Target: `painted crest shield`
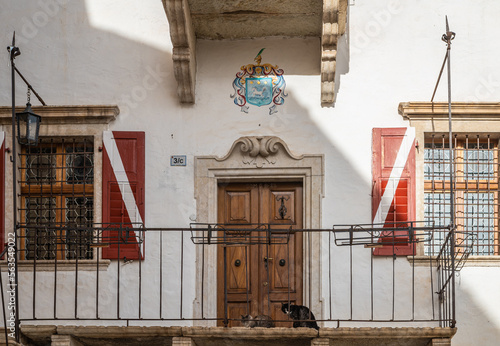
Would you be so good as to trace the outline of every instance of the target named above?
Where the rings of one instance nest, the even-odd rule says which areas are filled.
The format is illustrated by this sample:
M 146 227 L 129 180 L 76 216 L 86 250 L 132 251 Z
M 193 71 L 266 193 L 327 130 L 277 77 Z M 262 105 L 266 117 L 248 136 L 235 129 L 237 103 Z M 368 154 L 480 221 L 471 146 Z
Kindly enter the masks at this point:
M 237 73 L 233 83 L 234 94 L 230 95 L 236 105 L 240 107 L 242 112 L 248 113 L 249 105 L 260 106 L 272 105 L 269 109 L 269 115 L 277 112 L 276 107 L 284 103 L 284 99 L 287 95 L 285 92 L 285 81 L 283 75 L 284 71 L 277 66 L 266 63 L 261 65 L 261 55 L 263 48 L 254 59 L 257 63 L 256 65 L 252 64 L 246 65 L 241 67 L 241 71 Z
M 273 91 L 272 78 L 266 77 L 262 78 L 246 78 L 246 94 L 247 102 L 253 105 L 259 106 L 269 105 L 272 101 L 272 95 Z

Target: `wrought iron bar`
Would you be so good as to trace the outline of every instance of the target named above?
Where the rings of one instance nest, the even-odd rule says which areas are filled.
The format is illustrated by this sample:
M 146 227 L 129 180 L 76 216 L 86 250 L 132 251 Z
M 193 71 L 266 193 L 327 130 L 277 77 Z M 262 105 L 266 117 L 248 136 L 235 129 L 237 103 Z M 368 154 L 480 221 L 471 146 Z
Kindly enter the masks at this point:
M 13 35 L 12 45 L 7 48 L 9 52 L 11 68 L 11 86 L 12 108 L 12 168 L 13 182 L 12 186 L 13 194 L 13 211 L 12 215 L 13 221 L 13 229 L 15 240 L 14 250 L 15 256 L 15 261 L 17 262 L 18 255 L 17 222 L 17 193 L 16 189 L 17 175 L 17 158 L 15 129 L 16 123 L 15 100 L 15 57 L 21 54 L 19 48 L 15 46 L 15 31 Z M 15 274 L 15 295 L 16 299 L 15 304 L 15 336 L 16 342 L 20 342 L 19 323 L 19 304 L 17 263 L 16 262 L 14 276 Z
M 181 320 L 183 317 L 183 301 L 184 281 L 184 270 L 183 272 L 184 266 L 184 232 L 180 232 L 181 234 L 181 256 L 180 267 L 181 265 L 180 272 L 180 279 L 181 283 L 180 298 L 180 312 Z
M 17 73 L 20 76 L 27 86 L 35 95 L 43 106 L 46 106 L 46 104 L 44 101 L 36 91 L 27 80 L 15 66 L 14 65 L 14 69 Z
M 224 285 L 224 318 L 223 322 L 225 327 L 229 326 L 228 325 L 228 318 L 229 320 L 228 311 L 228 302 L 227 281 L 227 246 L 223 246 L 223 258 L 224 262 L 223 267 L 224 265 L 224 281 L 223 279 Z
M 159 315 L 161 319 L 163 316 L 162 312 L 163 292 L 163 232 L 159 232 L 159 242 L 160 246 L 159 253 L 159 273 L 160 271 L 159 280 Z M 202 317 L 204 316 L 203 313 L 203 283 L 202 286 L 202 294 L 201 301 Z M 202 282 L 203 282 L 204 260 L 204 252 L 203 250 L 202 261 L 203 261 L 202 268 Z M 204 251 L 204 246 L 203 249 Z
M 446 32 L 441 39 L 447 43 L 447 58 L 448 96 L 448 112 L 449 132 L 450 178 L 451 189 L 450 190 L 450 215 L 451 251 L 452 281 L 452 304 L 451 319 L 452 317 L 451 327 L 455 328 L 455 277 L 454 273 L 455 265 L 455 233 L 456 229 L 455 214 L 455 206 L 454 191 L 456 187 L 455 183 L 453 151 L 452 136 L 452 122 L 451 99 L 451 42 L 455 37 L 455 33 L 449 30 L 448 20 L 446 16 Z
M 142 319 L 142 261 L 142 255 L 139 247 L 138 246 L 137 251 L 137 256 L 139 259 L 139 273 L 138 292 L 138 306 L 139 318 Z

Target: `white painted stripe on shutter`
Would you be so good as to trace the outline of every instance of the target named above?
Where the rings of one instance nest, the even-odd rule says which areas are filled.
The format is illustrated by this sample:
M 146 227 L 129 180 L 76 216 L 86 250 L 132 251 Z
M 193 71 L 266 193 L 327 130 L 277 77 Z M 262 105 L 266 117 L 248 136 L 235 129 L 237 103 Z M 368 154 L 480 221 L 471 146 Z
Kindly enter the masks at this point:
M 410 153 L 414 144 L 415 136 L 415 128 L 409 127 L 406 131 L 398 152 L 386 187 L 381 198 L 378 208 L 373 220 L 373 223 L 385 223 L 391 206 L 405 166 L 407 162 Z

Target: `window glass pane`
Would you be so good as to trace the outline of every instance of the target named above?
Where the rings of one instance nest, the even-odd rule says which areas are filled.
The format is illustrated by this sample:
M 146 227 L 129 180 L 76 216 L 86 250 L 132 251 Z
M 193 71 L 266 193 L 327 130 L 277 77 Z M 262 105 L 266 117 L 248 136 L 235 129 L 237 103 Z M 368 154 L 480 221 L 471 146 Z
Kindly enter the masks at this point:
M 88 143 L 84 144 L 74 145 L 66 147 L 66 182 L 69 184 L 93 184 L 93 146 Z
M 474 235 L 473 237 L 467 237 L 466 244 L 464 245 L 473 246 L 471 254 L 478 255 L 487 255 L 494 254 L 494 248 L 495 206 L 494 193 L 471 193 L 469 192 L 464 194 L 463 219 L 457 218 L 457 224 L 461 225 L 465 234 L 470 233 Z M 474 246 L 472 243 L 474 240 Z
M 39 197 L 37 198 L 25 198 L 25 222 L 28 227 L 25 232 L 25 241 L 26 259 L 40 259 L 54 259 L 56 255 L 57 241 L 57 232 L 51 227 L 56 224 L 56 198 Z M 29 226 L 37 226 L 37 228 L 29 228 Z M 47 226 L 47 228 L 38 228 L 42 226 Z
M 464 168 L 465 179 L 470 180 L 479 180 L 494 179 L 494 151 L 490 148 L 488 148 L 488 143 L 468 143 L 464 153 L 464 159 L 465 163 Z
M 450 210 L 451 206 L 450 201 L 450 193 L 425 193 L 424 198 L 424 219 L 426 226 L 447 226 L 451 223 L 450 214 Z M 432 238 L 425 248 L 425 255 L 438 255 L 441 247 L 444 242 L 447 230 L 434 230 Z
M 29 152 L 26 155 L 26 176 L 25 178 L 28 184 L 49 184 L 56 180 L 56 148 L 47 147 L 43 148 L 30 148 Z
M 90 246 L 92 242 L 93 208 L 93 198 L 81 197 L 71 197 L 66 199 L 66 225 L 68 229 L 66 233 L 67 258 L 71 259 L 78 258 L 83 258 L 88 259 L 92 258 L 92 249 Z
M 426 143 L 424 150 L 424 180 L 449 180 L 450 169 L 449 160 L 449 150 L 447 144 L 437 143 Z

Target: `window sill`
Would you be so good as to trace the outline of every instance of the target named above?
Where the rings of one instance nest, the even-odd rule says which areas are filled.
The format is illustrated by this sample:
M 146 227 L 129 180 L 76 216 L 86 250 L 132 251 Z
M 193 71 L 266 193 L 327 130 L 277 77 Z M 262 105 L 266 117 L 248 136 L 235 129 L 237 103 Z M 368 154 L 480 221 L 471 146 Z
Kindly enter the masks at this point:
M 98 263 L 94 260 L 78 260 L 78 262 L 75 260 L 58 260 L 57 263 L 52 260 L 39 260 L 35 262 L 30 260 L 22 260 L 18 261 L 18 271 L 29 271 L 33 272 L 35 263 L 36 263 L 36 272 L 45 271 L 55 271 L 57 268 L 57 271 L 96 271 L 98 267 L 100 271 L 107 270 L 111 262 L 110 260 L 102 259 Z M 8 263 L 5 260 L 0 263 L 0 270 L 3 270 L 8 267 Z
M 500 267 L 500 256 L 479 256 L 469 256 L 464 266 L 467 267 Z M 430 258 L 429 256 L 407 256 L 408 261 L 416 267 L 422 267 L 429 266 Z M 432 256 L 432 265 L 436 267 L 436 260 L 437 256 Z

